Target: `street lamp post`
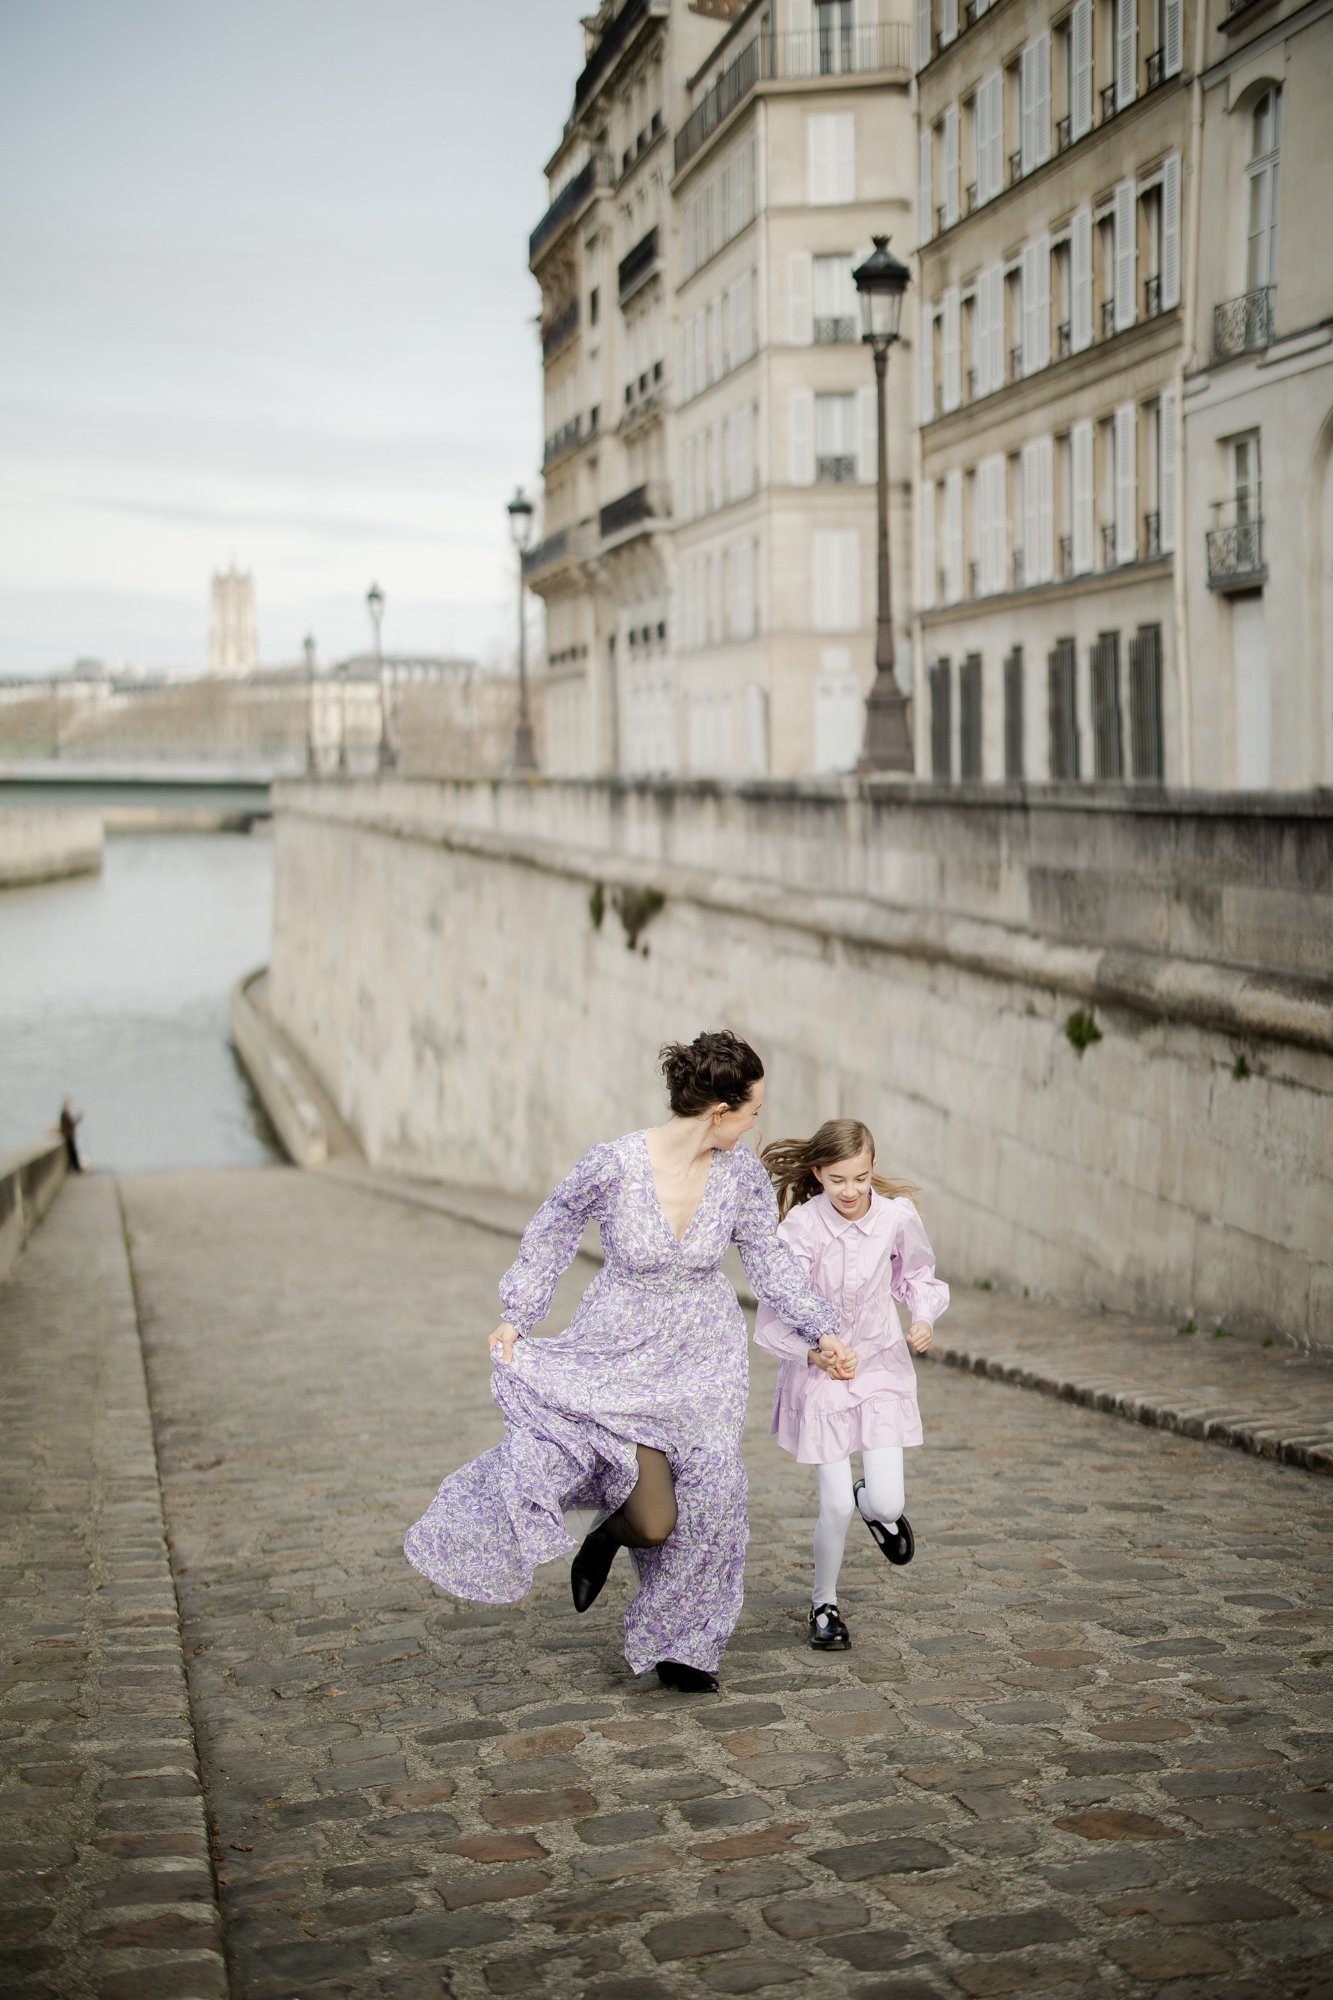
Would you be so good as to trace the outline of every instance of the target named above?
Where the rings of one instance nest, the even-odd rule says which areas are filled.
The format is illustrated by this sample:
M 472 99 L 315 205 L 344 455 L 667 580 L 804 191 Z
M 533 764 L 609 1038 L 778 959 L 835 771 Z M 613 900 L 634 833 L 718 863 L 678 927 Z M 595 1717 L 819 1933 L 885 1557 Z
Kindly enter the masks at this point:
M 866 703 L 866 728 L 858 769 L 863 774 L 914 771 L 914 762 L 907 720 L 907 703 L 895 676 L 889 550 L 886 380 L 889 349 L 898 339 L 903 297 L 910 273 L 888 250 L 888 237 L 875 235 L 873 253 L 852 273 L 862 306 L 863 342 L 871 347 L 876 377 L 878 422 L 877 522 L 878 534 L 878 583 L 874 682 Z
M 513 768 L 516 773 L 535 773 L 538 769 L 530 711 L 527 670 L 523 559 L 531 544 L 534 508 L 519 486 L 507 507 L 511 534 L 518 556 L 518 640 L 519 702 L 513 749 Z
M 396 761 L 390 730 L 388 699 L 382 641 L 382 621 L 385 595 L 376 582 L 372 582 L 367 592 L 366 601 L 374 632 L 375 653 L 379 698 L 380 729 L 377 760 L 377 766 L 381 774 L 392 769 Z
M 317 752 L 316 674 L 315 662 L 316 644 L 314 636 L 307 633 L 303 641 L 307 687 L 307 716 L 306 771 L 308 776 L 316 776 L 318 767 Z

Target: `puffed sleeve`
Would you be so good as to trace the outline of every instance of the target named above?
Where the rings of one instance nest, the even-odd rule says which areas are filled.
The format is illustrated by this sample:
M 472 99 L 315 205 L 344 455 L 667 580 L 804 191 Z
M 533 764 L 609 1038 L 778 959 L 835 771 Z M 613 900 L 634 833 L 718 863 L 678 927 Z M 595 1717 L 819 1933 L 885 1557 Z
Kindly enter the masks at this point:
M 780 1237 L 775 1194 L 767 1174 L 753 1153 L 737 1149 L 738 1209 L 732 1233 L 748 1279 L 759 1301 L 784 1328 L 799 1338 L 802 1349 L 816 1345 L 821 1335 L 838 1333 L 839 1319 L 836 1309 L 810 1287 L 805 1269 Z
M 618 1163 L 614 1148 L 602 1142 L 592 1148 L 540 1206 L 523 1232 L 518 1255 L 501 1280 L 499 1294 L 503 1317 L 521 1333 L 527 1333 L 549 1313 L 557 1281 L 574 1260 L 587 1222 L 599 1215 L 616 1178 Z
M 771 1307 L 761 1300 L 757 1310 L 754 1337 L 756 1345 L 781 1359 L 796 1358 L 803 1359 L 810 1349 L 808 1340 L 788 1326 Z M 799 1224 L 801 1210 L 797 1209 L 787 1216 L 778 1226 L 778 1240 L 787 1247 L 800 1266 L 807 1281 L 814 1261 L 814 1249 Z
M 923 1223 L 913 1203 L 905 1198 L 895 1203 L 898 1211 L 898 1236 L 893 1250 L 890 1288 L 893 1298 L 907 1308 L 912 1322 L 923 1321 L 931 1325 L 946 1311 L 949 1301 L 949 1287 L 936 1278 L 934 1254 Z

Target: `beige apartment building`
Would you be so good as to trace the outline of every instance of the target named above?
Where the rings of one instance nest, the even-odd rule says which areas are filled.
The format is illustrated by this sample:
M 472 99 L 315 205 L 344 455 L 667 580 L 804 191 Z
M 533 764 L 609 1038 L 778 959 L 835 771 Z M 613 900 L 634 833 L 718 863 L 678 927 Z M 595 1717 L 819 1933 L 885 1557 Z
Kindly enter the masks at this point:
M 1195 270 L 1184 377 L 1184 568 L 1191 685 L 1187 688 L 1193 782 L 1206 788 L 1301 788 L 1333 784 L 1333 260 L 1329 251 L 1328 203 L 1333 192 L 1333 4 L 1328 0 L 1209 0 L 1198 24 L 1201 111 L 1197 208 L 1189 220 Z
M 852 270 L 877 231 L 910 243 L 914 132 L 910 102 L 910 25 L 896 0 L 630 0 L 595 17 L 567 131 L 548 168 L 552 204 L 530 240 L 530 264 L 541 285 L 546 422 L 543 537 L 524 567 L 546 610 L 543 764 L 553 772 L 789 774 L 854 766 L 873 672 L 875 479 L 874 370 L 862 344 Z M 890 371 L 891 511 L 901 658 L 910 662 L 911 373 L 898 356 Z
M 943 779 L 1181 779 L 1189 769 L 1182 677 L 1184 606 L 1177 566 L 1183 350 L 1183 243 L 1191 106 L 1188 70 L 1193 0 L 917 0 L 919 304 L 929 336 L 919 343 L 918 579 L 920 634 L 915 725 L 917 768 Z

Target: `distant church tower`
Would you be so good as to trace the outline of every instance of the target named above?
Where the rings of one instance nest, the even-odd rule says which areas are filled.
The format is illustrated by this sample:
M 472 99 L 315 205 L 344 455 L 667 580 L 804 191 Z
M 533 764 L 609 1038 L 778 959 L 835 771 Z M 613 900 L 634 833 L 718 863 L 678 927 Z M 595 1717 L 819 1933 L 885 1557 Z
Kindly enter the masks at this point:
M 212 578 L 209 668 L 213 675 L 236 676 L 253 673 L 258 665 L 253 581 L 252 574 L 239 572 L 234 563 L 227 572 L 215 572 Z

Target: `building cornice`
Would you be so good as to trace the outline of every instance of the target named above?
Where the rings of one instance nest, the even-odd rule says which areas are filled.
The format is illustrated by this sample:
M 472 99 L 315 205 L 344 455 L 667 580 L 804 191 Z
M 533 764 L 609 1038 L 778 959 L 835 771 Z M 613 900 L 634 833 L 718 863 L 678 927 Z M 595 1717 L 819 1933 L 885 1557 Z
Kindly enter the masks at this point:
M 1022 611 L 1039 604 L 1072 600 L 1113 590 L 1124 589 L 1141 583 L 1170 582 L 1176 555 L 1170 552 L 1164 556 L 1092 571 L 1046 583 L 964 600 L 920 612 L 922 627 L 934 630 L 947 625 Z

